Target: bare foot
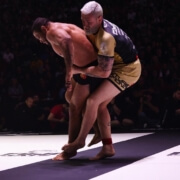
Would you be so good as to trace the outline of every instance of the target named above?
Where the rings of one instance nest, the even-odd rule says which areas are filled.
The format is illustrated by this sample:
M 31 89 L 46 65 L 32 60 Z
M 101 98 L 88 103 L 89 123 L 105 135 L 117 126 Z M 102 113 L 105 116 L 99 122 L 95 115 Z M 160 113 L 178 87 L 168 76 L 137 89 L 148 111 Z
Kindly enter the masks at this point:
M 71 153 L 63 152 L 62 152 L 54 157 L 52 160 L 59 161 L 63 160 L 67 160 L 71 158 L 77 154 L 77 152 L 75 151 Z
M 100 142 L 101 141 L 101 137 L 100 134 L 95 134 L 92 139 L 88 145 L 88 147 L 89 147 Z
M 74 142 L 72 143 L 70 143 L 62 147 L 62 151 L 63 150 L 66 152 L 72 154 L 70 153 L 77 152 L 77 150 L 84 147 L 85 145 L 85 143 L 81 143 L 83 144 Z
M 90 160 L 98 160 L 108 158 L 106 157 L 111 157 L 115 155 L 115 151 L 113 146 L 111 145 L 104 145 L 99 153 L 94 157 L 90 158 Z

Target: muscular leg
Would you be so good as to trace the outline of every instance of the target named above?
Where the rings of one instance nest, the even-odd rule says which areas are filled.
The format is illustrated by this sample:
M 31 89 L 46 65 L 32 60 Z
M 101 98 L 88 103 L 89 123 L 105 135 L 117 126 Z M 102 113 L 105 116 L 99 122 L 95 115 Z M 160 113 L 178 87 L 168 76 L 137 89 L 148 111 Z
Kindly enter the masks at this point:
M 90 146 L 94 144 L 98 143 L 103 139 L 108 138 L 112 135 L 111 134 L 110 117 L 109 112 L 107 108 L 107 106 L 111 100 L 109 100 L 106 102 L 101 104 L 98 109 L 97 120 L 94 124 L 93 127 L 95 134 L 93 138 L 89 144 L 87 145 Z M 104 128 L 108 128 L 109 133 L 104 133 L 105 129 L 104 132 L 102 129 Z
M 99 108 L 102 103 L 105 103 L 116 96 L 116 95 L 120 93 L 118 89 L 110 82 L 108 80 L 104 80 L 104 82 L 92 93 L 88 99 L 86 104 L 86 108 L 82 123 L 80 132 L 78 136 L 74 142 L 61 148 L 67 152 L 71 152 L 81 148 L 84 147 L 85 143 L 85 140 L 97 117 L 97 113 Z M 103 120 L 101 120 L 102 122 L 103 124 Z M 105 133 L 106 135 L 106 132 Z
M 107 106 L 110 103 L 111 99 L 105 102 L 100 104 L 98 110 L 98 125 L 102 140 L 103 146 L 101 150 L 95 157 L 91 158 L 91 160 L 97 160 L 102 159 L 104 158 L 113 156 L 115 153 L 115 152 L 114 148 L 112 144 L 111 131 L 111 126 L 110 121 L 111 121 L 109 112 Z
M 93 126 L 94 132 L 95 133 L 92 139 L 88 145 L 88 147 L 89 147 L 100 142 L 101 140 L 101 136 L 99 128 L 98 123 L 96 120 Z
M 69 103 L 69 118 L 68 137 L 68 143 L 70 143 L 74 141 L 76 139 L 80 129 L 82 118 L 82 110 L 85 105 L 86 100 L 89 95 L 89 85 L 81 85 L 77 83 L 73 82 L 73 91 L 69 92 L 68 90 L 66 93 L 66 99 Z M 57 155 L 53 160 L 62 160 L 69 159 L 77 154 L 76 150 L 69 153 L 65 152 L 63 152 Z
M 68 143 L 70 143 L 74 141 L 77 137 L 80 129 L 82 118 L 82 111 L 85 105 L 87 97 L 89 96 L 89 85 L 81 85 L 77 83 L 76 83 L 71 99 L 69 105 L 69 125 L 68 132 L 69 138 Z

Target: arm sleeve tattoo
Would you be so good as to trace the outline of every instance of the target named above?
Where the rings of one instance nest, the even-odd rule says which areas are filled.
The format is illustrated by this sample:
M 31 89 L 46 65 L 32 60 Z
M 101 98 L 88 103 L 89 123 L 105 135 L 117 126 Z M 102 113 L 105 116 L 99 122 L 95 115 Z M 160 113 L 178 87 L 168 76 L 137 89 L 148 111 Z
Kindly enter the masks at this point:
M 114 57 L 110 57 L 106 56 L 98 55 L 98 63 L 99 69 L 100 67 L 102 71 L 111 71 L 111 70 L 113 66 L 114 61 Z

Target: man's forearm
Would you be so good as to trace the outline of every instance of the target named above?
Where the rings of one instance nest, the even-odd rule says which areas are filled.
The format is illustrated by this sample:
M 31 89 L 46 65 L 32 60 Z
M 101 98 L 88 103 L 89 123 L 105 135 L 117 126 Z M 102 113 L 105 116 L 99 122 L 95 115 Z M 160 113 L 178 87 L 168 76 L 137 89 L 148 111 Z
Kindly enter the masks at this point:
M 64 47 L 63 54 L 65 62 L 66 70 L 66 81 L 70 81 L 71 79 L 72 74 L 73 58 L 74 47 L 73 46 L 72 39 L 70 38 L 66 38 L 63 42 Z
M 87 68 L 82 68 L 75 66 L 73 66 L 73 74 L 83 73 L 87 75 L 92 77 L 105 78 L 109 77 L 109 76 L 111 72 L 112 71 L 107 71 L 103 70 L 98 66 L 91 66 Z
M 85 69 L 85 73 L 90 76 L 102 78 L 108 78 L 111 72 L 112 71 L 106 71 L 102 70 L 99 66 L 93 66 L 89 67 Z

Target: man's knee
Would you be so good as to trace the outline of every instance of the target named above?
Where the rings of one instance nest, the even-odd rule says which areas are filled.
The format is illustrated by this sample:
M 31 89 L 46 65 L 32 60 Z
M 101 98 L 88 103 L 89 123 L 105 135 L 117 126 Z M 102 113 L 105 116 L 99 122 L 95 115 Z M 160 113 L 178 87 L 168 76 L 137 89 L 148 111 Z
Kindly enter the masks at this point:
M 96 102 L 95 98 L 91 97 L 89 97 L 86 102 L 86 107 L 89 108 L 87 107 L 92 107 L 93 106 L 94 107 L 99 105 L 97 101 Z
M 71 101 L 69 103 L 69 107 L 70 111 L 77 114 L 78 113 L 82 113 L 83 105 L 77 102 Z
M 66 100 L 69 104 L 71 99 L 72 94 L 73 93 L 71 93 L 67 91 L 66 90 L 65 97 Z
M 69 104 L 69 108 L 72 112 L 73 109 L 75 111 L 77 108 L 76 104 L 70 101 Z

